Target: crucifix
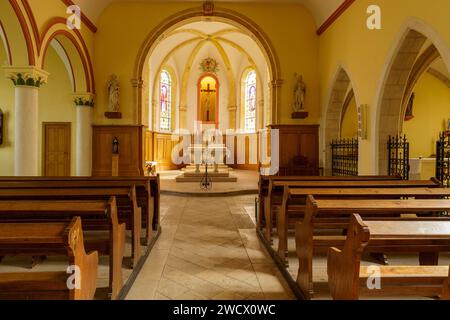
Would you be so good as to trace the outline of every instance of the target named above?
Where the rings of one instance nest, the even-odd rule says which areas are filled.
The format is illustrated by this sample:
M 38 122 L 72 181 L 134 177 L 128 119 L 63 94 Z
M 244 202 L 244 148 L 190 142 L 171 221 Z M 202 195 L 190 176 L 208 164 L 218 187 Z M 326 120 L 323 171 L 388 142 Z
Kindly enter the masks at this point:
M 211 93 L 216 93 L 216 90 L 211 89 L 210 84 L 208 84 L 206 90 L 201 90 L 202 93 L 206 93 L 206 121 L 209 122 L 210 120 L 210 116 L 211 98 Z

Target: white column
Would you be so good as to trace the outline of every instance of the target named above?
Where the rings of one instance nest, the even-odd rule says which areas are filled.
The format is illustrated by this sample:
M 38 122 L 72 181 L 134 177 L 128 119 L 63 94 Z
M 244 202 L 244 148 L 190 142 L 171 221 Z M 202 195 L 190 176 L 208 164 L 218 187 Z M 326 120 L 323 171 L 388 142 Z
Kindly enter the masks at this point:
M 15 169 L 14 171 L 16 176 L 39 176 L 38 159 L 39 154 L 38 145 L 38 138 L 40 134 L 38 123 L 38 94 L 39 90 L 37 87 L 29 86 L 22 86 L 19 85 L 15 87 L 15 146 L 14 150 L 15 158 Z
M 92 126 L 93 108 L 92 97 L 80 97 L 83 101 L 88 103 L 84 105 L 76 105 L 76 174 L 78 176 L 92 176 Z

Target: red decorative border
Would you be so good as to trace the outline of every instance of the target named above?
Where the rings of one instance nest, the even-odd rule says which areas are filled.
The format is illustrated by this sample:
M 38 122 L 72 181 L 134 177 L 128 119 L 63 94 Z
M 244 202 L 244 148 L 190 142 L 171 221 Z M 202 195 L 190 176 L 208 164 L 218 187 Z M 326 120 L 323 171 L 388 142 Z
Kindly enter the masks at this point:
M 27 48 L 28 55 L 29 65 L 35 65 L 35 55 L 33 47 L 33 43 L 31 35 L 25 18 L 23 14 L 17 1 L 18 0 L 9 0 L 10 3 L 12 7 L 15 12 L 22 29 L 26 44 Z
M 317 31 L 317 33 L 319 36 L 323 34 L 343 13 L 357 0 L 345 0 L 336 10 L 319 28 Z
M 39 45 L 40 50 L 42 58 L 42 69 L 45 62 L 45 55 L 51 40 L 58 35 L 63 35 L 67 37 L 73 43 L 79 54 L 82 60 L 84 70 L 86 79 L 88 92 L 95 93 L 95 88 L 92 62 L 90 57 L 89 52 L 83 38 L 79 30 L 75 29 L 73 31 L 77 37 L 78 41 L 72 34 L 66 30 L 58 30 L 53 33 L 49 38 L 49 40 L 45 43 L 45 47 L 41 47 L 44 45 L 43 42 L 47 34 L 52 27 L 57 24 L 62 24 L 66 27 L 66 19 L 59 17 L 57 17 L 50 20 L 46 26 L 42 35 Z M 80 42 L 81 44 L 82 47 L 80 47 Z
M 70 68 L 71 68 L 72 73 L 72 77 L 74 89 L 74 92 L 77 92 L 77 87 L 74 70 L 72 62 L 69 55 L 68 54 L 66 49 L 59 40 L 55 38 L 54 40 L 58 43 L 64 52 L 68 60 Z M 86 77 L 86 82 L 88 83 L 89 78 L 88 80 Z M 43 66 L 45 63 L 46 62 L 43 62 Z M 86 73 L 86 68 L 85 71 Z
M 84 24 L 94 33 L 96 33 L 98 29 L 97 28 L 93 22 L 82 12 L 81 15 L 81 19 Z M 71 0 L 62 0 L 63 3 L 67 6 L 75 5 L 75 3 Z M 97 0 L 93 0 L 95 1 Z
M 0 22 L 0 30 L 1 30 L 6 42 L 6 49 L 8 53 L 8 61 L 10 65 L 13 65 L 13 59 L 10 46 L 8 39 L 8 37 L 6 33 L 5 29 L 1 21 Z
M 202 80 L 207 77 L 211 77 L 215 79 L 216 83 L 216 115 L 215 119 L 217 119 L 213 122 L 210 122 L 202 121 L 202 124 L 215 124 L 216 128 L 217 129 L 218 129 L 219 123 L 218 118 L 219 120 L 220 96 L 220 83 L 218 78 L 217 75 L 208 72 L 201 75 L 201 77 L 199 78 L 197 86 L 198 86 L 197 92 L 198 94 L 198 102 L 197 117 L 197 121 L 201 121 L 201 92 L 200 94 Z

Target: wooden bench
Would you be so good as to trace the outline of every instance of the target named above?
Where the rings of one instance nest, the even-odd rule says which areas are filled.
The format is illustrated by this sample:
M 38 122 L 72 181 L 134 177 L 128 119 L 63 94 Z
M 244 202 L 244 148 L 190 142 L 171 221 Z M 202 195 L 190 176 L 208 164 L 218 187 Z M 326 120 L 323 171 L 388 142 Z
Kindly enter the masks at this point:
M 266 200 L 270 193 L 274 192 L 273 187 L 273 182 L 284 181 L 351 181 L 362 181 L 366 180 L 369 181 L 378 180 L 382 181 L 389 180 L 402 180 L 402 176 L 358 176 L 354 177 L 342 176 L 268 176 L 260 175 L 259 178 L 258 188 L 259 190 L 259 203 L 260 213 L 258 216 L 258 228 L 260 229 L 264 226 L 265 212 L 265 204 Z M 272 193 L 269 197 L 272 198 Z
M 0 250 L 1 254 L 18 253 L 23 249 L 27 250 L 31 247 L 39 247 L 58 248 L 68 256 L 68 267 L 77 266 L 80 278 L 73 282 L 69 280 L 72 275 L 70 268 L 67 272 L 41 272 L 19 273 L 0 273 L 0 300 L 46 300 L 50 299 L 61 300 L 93 300 L 96 290 L 96 286 L 98 262 L 98 255 L 96 251 L 86 255 L 84 247 L 82 227 L 80 218 L 75 216 L 70 223 L 50 223 L 30 224 L 26 223 L 12 224 L 8 223 L 0 224 Z M 79 284 L 79 287 L 69 288 L 67 283 Z
M 123 286 L 122 269 L 122 264 L 125 240 L 125 224 L 119 224 L 117 212 L 116 200 L 113 196 L 108 202 L 102 201 L 41 201 L 35 200 L 13 201 L 0 201 L 0 223 L 46 223 L 70 221 L 74 216 L 81 216 L 83 228 L 85 232 L 85 247 L 89 250 L 96 249 L 100 255 L 109 255 L 109 289 L 112 300 L 117 298 Z M 27 251 L 23 249 L 18 253 L 34 256 L 48 256 L 61 254 L 61 250 L 53 248 L 39 247 L 29 247 Z M 98 235 L 95 231 L 109 231 L 106 235 L 102 232 Z M 0 251 L 0 256 L 4 255 Z M 93 231 L 88 233 L 85 231 Z
M 410 188 L 406 187 L 404 188 L 314 188 L 308 189 L 302 188 L 298 189 L 289 188 L 285 188 L 281 208 L 277 211 L 277 215 L 278 253 L 279 257 L 287 264 L 288 246 L 288 231 L 290 226 L 295 226 L 295 222 L 303 219 L 306 207 L 306 198 L 310 195 L 317 199 L 400 199 L 405 198 L 428 199 L 440 199 L 450 197 L 450 189 L 440 188 Z
M 67 200 L 71 201 L 84 200 L 99 200 L 108 201 L 112 196 L 116 197 L 119 216 L 119 221 L 127 223 L 127 229 L 131 230 L 132 236 L 131 267 L 135 267 L 138 263 L 142 255 L 140 238 L 141 234 L 142 217 L 141 210 L 137 205 L 136 190 L 134 184 L 131 188 L 127 187 L 119 188 L 95 188 L 91 189 L 87 188 L 45 188 L 9 189 L 0 189 L 0 201 L 9 200 L 21 201 L 26 200 L 45 200 L 49 201 L 60 200 Z
M 450 300 L 450 275 L 448 266 L 376 266 L 375 270 L 378 274 L 374 273 L 371 267 L 361 267 L 362 254 L 368 246 L 376 246 L 396 248 L 398 246 L 400 251 L 405 246 L 416 246 L 419 251 L 421 246 L 430 251 L 430 246 L 436 248 L 437 252 L 442 249 L 438 246 L 448 247 L 450 240 L 450 222 L 390 221 L 363 221 L 359 215 L 353 215 L 347 239 L 342 251 L 336 248 L 330 248 L 328 256 L 328 274 L 330 290 L 333 298 L 339 300 L 357 300 L 362 295 L 367 295 L 372 297 L 391 296 L 412 296 L 439 297 L 446 300 Z M 381 276 L 378 285 L 373 276 Z
M 265 236 L 268 241 L 272 241 L 273 220 L 276 216 L 274 208 L 276 206 L 280 207 L 283 200 L 284 191 L 286 188 L 297 189 L 330 188 L 413 188 L 436 188 L 441 187 L 440 183 L 434 180 L 422 181 L 389 180 L 380 180 L 375 178 L 374 180 L 353 180 L 339 181 L 335 180 L 309 181 L 273 181 L 270 186 L 269 193 L 266 203 L 266 209 L 264 210 L 266 214 L 265 221 L 266 227 Z
M 342 248 L 345 242 L 346 237 L 341 235 L 343 230 L 348 230 L 352 213 L 358 213 L 367 220 L 400 221 L 436 221 L 441 222 L 448 221 L 448 218 L 430 216 L 430 214 L 450 211 L 450 200 L 317 200 L 309 195 L 307 203 L 304 220 L 296 224 L 296 250 L 299 261 L 299 270 L 297 278 L 297 283 L 308 299 L 314 294 L 313 279 L 313 254 L 319 252 L 327 252 L 330 247 Z M 400 247 L 395 247 L 395 252 L 418 252 L 420 265 L 438 265 L 439 252 L 450 252 L 450 240 L 446 246 L 439 244 L 439 251 L 431 244 L 427 247 L 419 247 L 406 243 Z M 391 252 L 389 247 L 369 246 L 366 251 L 374 253 L 386 253 Z M 314 233 L 320 229 L 337 230 L 335 234 L 319 235 Z M 424 214 L 426 217 L 401 217 L 402 214 Z
M 0 177 L 0 189 L 36 188 L 119 188 L 136 186 L 136 190 L 138 205 L 142 211 L 142 221 L 143 225 L 146 229 L 146 245 L 150 244 L 153 240 L 153 231 L 160 231 L 160 180 L 159 175 L 148 177 Z M 150 221 L 153 223 L 146 223 Z

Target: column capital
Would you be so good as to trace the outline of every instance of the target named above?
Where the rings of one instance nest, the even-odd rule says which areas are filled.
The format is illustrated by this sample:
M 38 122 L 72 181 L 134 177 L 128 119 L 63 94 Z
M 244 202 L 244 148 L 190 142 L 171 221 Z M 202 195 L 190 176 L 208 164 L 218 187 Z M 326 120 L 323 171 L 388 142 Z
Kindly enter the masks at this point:
M 49 73 L 41 69 L 37 68 L 33 66 L 20 67 L 14 66 L 7 66 L 3 67 L 4 72 L 5 70 L 6 77 L 13 81 L 14 86 L 24 86 L 40 88 L 44 84 L 46 84 L 48 79 Z
M 187 109 L 188 109 L 186 105 L 180 105 L 179 108 L 180 111 L 187 111 Z
M 94 107 L 95 103 L 94 99 L 95 97 L 95 95 L 91 93 L 83 92 L 77 92 L 73 94 L 75 107 L 76 106 L 81 106 Z
M 228 105 L 228 111 L 233 112 L 237 110 L 238 108 L 238 107 L 234 105 L 230 105 L 229 107 Z

